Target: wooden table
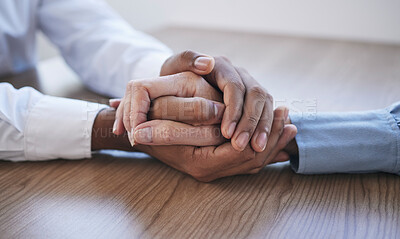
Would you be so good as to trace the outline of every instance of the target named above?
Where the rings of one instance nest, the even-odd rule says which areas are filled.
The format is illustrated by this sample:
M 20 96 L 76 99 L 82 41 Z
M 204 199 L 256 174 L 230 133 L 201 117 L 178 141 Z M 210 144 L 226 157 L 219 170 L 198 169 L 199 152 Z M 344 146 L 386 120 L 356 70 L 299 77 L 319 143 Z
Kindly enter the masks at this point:
M 288 164 L 269 165 L 257 175 L 228 177 L 209 183 L 201 183 L 143 154 L 107 151 L 95 154 L 93 158 L 74 161 L 61 160 L 22 163 L 0 162 L 0 238 L 334 238 L 400 238 L 400 177 L 384 173 L 370 174 L 299 175 L 292 172 Z M 303 110 L 308 100 L 316 100 L 316 111 L 342 111 L 380 108 L 400 99 L 400 46 L 394 46 L 251 34 L 170 28 L 153 33 L 177 51 L 188 48 L 196 49 L 215 55 L 223 54 L 231 58 L 233 62 L 245 67 L 278 99 L 276 104 L 287 104 L 294 110 Z M 49 67 L 40 65 L 39 75 L 54 79 L 71 77 L 74 87 L 64 87 L 68 92 L 50 87 L 42 89 L 45 93 L 79 98 L 100 100 L 104 98 L 85 91 L 71 73 L 60 74 L 60 68 L 49 72 Z M 37 72 L 28 72 L 23 75 L 5 79 L 19 86 L 33 82 L 37 88 L 44 87 L 37 80 Z

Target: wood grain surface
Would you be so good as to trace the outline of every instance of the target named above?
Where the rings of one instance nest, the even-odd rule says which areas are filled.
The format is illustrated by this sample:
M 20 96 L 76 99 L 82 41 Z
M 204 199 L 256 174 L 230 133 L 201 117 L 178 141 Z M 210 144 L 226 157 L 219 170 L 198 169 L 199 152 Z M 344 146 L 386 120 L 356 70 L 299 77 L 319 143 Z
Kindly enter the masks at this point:
M 293 173 L 288 164 L 270 165 L 256 175 L 228 177 L 209 183 L 201 183 L 143 154 L 108 151 L 95 153 L 92 159 L 13 163 L 0 160 L 0 238 L 400 238 L 400 177 L 385 173 L 367 174 L 300 175 Z M 400 85 L 400 46 L 396 46 L 238 33 L 170 28 L 153 34 L 177 51 L 188 48 L 195 49 L 214 55 L 227 55 L 233 62 L 246 68 L 283 104 L 288 104 L 297 111 L 303 106 L 293 105 L 293 101 L 316 99 L 318 111 L 333 111 L 362 110 L 383 107 L 399 99 Z M 14 82 L 17 87 L 21 80 L 40 89 L 35 71 L 19 76 L 9 77 L 3 80 Z M 78 98 L 105 99 L 81 88 L 76 92 L 68 95 Z

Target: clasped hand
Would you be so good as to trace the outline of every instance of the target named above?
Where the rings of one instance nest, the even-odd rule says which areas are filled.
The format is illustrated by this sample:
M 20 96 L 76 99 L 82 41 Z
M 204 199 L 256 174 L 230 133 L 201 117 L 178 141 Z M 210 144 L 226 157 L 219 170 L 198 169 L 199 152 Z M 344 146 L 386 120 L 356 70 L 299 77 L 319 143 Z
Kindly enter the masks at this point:
M 192 176 L 198 180 L 207 182 L 222 177 L 239 174 L 250 174 L 257 173 L 268 164 L 288 160 L 290 156 L 282 150 L 293 139 L 297 132 L 296 126 L 286 123 L 288 118 L 288 109 L 284 107 L 279 107 L 273 111 L 273 100 L 271 95 L 243 69 L 233 66 L 230 61 L 223 57 L 214 58 L 189 51 L 170 57 L 163 65 L 160 78 L 129 81 L 125 95 L 121 101 L 112 101 L 111 106 L 117 108 L 116 118 L 113 129 L 114 134 L 121 135 L 127 130 L 131 144 L 139 150 L 149 154 L 169 165 Z

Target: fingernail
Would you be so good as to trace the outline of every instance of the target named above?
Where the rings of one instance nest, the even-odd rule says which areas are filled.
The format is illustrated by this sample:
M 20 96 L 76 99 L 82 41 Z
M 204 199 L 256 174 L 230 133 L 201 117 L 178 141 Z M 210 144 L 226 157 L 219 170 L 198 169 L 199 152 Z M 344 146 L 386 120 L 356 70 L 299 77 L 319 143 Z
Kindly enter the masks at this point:
M 136 131 L 134 135 L 134 138 L 137 142 L 145 144 L 146 143 L 151 143 L 152 141 L 152 129 L 151 127 L 147 127 L 142 129 L 136 130 Z
M 229 139 L 230 138 L 231 138 L 234 132 L 236 127 L 236 123 L 234 122 L 232 123 L 231 123 L 228 129 L 227 135 Z
M 208 67 L 211 62 L 212 62 L 212 58 L 210 57 L 199 57 L 195 60 L 194 65 L 198 70 L 200 70 L 204 71 L 208 70 Z
M 220 103 L 214 103 L 214 109 L 215 119 L 219 121 L 218 122 L 219 124 L 221 119 L 222 121 L 223 115 L 225 108 L 224 104 Z
M 128 130 L 128 136 L 131 146 L 134 146 L 135 144 L 135 140 L 133 136 L 133 133 L 134 129 L 132 128 L 130 132 Z
M 109 99 L 109 104 L 111 104 L 119 100 L 117 99 Z
M 113 125 L 113 132 L 115 135 L 115 132 L 117 129 L 118 124 L 118 120 L 116 119 Z
M 239 148 L 243 150 L 246 146 L 248 142 L 249 138 L 249 132 L 243 132 L 237 137 L 236 142 L 236 143 Z
M 215 103 L 214 105 L 214 114 L 216 119 L 218 115 L 218 109 Z
M 267 141 L 267 134 L 264 132 L 263 132 L 259 134 L 256 140 L 257 145 L 261 148 L 259 149 L 262 149 L 262 151 L 265 149 Z

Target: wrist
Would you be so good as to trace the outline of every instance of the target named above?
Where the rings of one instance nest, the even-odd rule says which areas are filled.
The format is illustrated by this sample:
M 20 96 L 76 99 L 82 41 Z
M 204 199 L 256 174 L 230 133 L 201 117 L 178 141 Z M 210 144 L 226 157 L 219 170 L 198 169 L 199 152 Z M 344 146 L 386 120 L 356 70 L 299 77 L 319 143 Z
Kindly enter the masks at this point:
M 92 130 L 91 150 L 112 149 L 117 150 L 132 151 L 136 151 L 135 147 L 132 147 L 129 142 L 128 137 L 126 132 L 121 135 L 115 135 L 112 130 L 115 119 L 115 115 L 116 111 L 112 108 L 108 108 L 100 111 L 97 115 L 94 122 Z

